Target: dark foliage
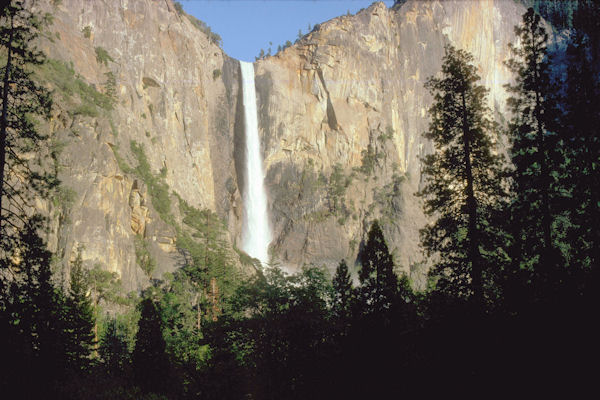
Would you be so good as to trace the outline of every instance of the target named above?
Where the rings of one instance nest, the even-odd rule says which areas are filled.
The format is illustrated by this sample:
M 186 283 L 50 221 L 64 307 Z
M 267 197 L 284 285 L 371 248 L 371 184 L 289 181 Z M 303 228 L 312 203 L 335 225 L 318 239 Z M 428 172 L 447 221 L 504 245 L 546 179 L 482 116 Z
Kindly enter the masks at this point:
M 477 83 L 480 79 L 473 64 L 473 57 L 468 53 L 448 45 L 442 67 L 442 76 L 438 78 L 430 77 L 426 85 L 435 99 L 430 111 L 432 121 L 425 137 L 434 141 L 435 153 L 425 156 L 423 171 L 425 184 L 419 195 L 425 198 L 424 211 L 435 220 L 421 232 L 423 245 L 428 255 L 436 257 L 433 273 L 436 277 L 439 290 L 446 291 L 456 298 L 472 299 L 476 307 L 483 308 L 488 293 L 484 293 L 484 287 L 491 285 L 483 280 L 491 275 L 490 267 L 498 264 L 498 255 L 502 253 L 499 241 L 499 234 L 494 228 L 494 219 L 504 202 L 506 185 L 503 181 L 503 163 L 495 148 L 497 136 L 487 101 L 487 89 Z
M 0 251 L 7 256 L 14 248 L 13 244 L 19 230 L 26 222 L 27 217 L 31 212 L 32 199 L 36 196 L 46 197 L 51 189 L 57 184 L 55 176 L 47 173 L 32 162 L 27 160 L 29 155 L 41 164 L 43 160 L 35 153 L 47 138 L 37 130 L 37 118 L 48 118 L 52 104 L 49 91 L 33 80 L 31 66 L 41 65 L 45 59 L 43 54 L 32 45 L 45 21 L 26 7 L 22 0 L 13 0 L 3 7 L 3 14 L 0 18 L 0 52 L 6 59 L 0 66 Z
M 71 267 L 71 271 L 70 288 L 66 297 L 65 310 L 66 333 L 68 338 L 66 352 L 70 367 L 80 371 L 90 370 L 90 356 L 95 344 L 94 331 L 94 326 L 95 322 L 92 304 L 88 291 L 88 287 L 87 278 L 83 266 L 81 255 L 81 249 L 79 249 L 77 256 Z
M 534 302 L 550 299 L 560 291 L 564 277 L 570 245 L 564 241 L 565 230 L 569 225 L 570 212 L 567 208 L 570 201 L 571 182 L 566 175 L 568 159 L 560 128 L 560 109 L 552 76 L 552 62 L 548 48 L 548 36 L 539 15 L 530 8 L 523 17 L 523 22 L 514 29 L 520 40 L 520 46 L 511 46 L 513 58 L 506 63 L 516 76 L 515 84 L 506 86 L 512 97 L 507 101 L 513 117 L 509 124 L 508 131 L 511 144 L 510 153 L 514 169 L 511 175 L 513 184 L 507 231 L 511 234 L 510 254 L 512 261 L 507 273 L 507 291 L 511 302 Z M 525 289 L 526 282 L 533 282 L 533 290 Z M 515 294 L 519 299 L 510 299 Z
M 144 392 L 163 393 L 168 384 L 169 372 L 169 362 L 165 350 L 166 344 L 162 334 L 162 330 L 160 313 L 156 305 L 152 299 L 146 298 L 140 303 L 141 315 L 139 322 L 138 332 L 136 338 L 136 345 L 132 355 L 133 368 L 135 381 Z

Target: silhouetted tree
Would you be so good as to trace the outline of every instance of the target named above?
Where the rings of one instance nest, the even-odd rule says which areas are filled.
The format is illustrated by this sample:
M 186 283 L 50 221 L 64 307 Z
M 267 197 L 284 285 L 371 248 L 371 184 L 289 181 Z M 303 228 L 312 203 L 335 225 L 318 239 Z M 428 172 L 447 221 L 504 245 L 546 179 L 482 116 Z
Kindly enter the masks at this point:
M 95 322 L 94 313 L 91 300 L 88 291 L 88 284 L 81 255 L 81 249 L 79 247 L 76 258 L 71 267 L 70 280 L 70 286 L 66 300 L 66 333 L 68 340 L 68 346 L 66 350 L 70 368 L 79 371 L 85 371 L 89 369 L 93 349 L 95 345 L 95 337 L 94 330 Z
M 351 278 L 346 261 L 342 259 L 336 269 L 336 271 L 332 281 L 333 293 L 332 313 L 338 318 L 343 319 L 349 319 L 352 307 L 352 303 L 354 299 L 354 292 Z
M 359 256 L 361 266 L 359 273 L 361 299 L 364 309 L 368 313 L 383 313 L 390 308 L 396 294 L 397 286 L 397 277 L 394 271 L 394 263 L 383 235 L 379 222 L 377 220 L 373 222 L 369 231 L 367 241 Z
M 471 54 L 446 45 L 441 78 L 429 77 L 426 86 L 435 100 L 430 109 L 431 122 L 425 137 L 433 141 L 435 151 L 423 159 L 423 172 L 425 184 L 419 195 L 425 197 L 424 210 L 427 215 L 434 217 L 434 222 L 422 230 L 422 243 L 429 256 L 435 255 L 435 264 L 432 271 L 438 279 L 437 288 L 459 298 L 471 298 L 478 309 L 484 305 L 484 292 L 483 271 L 492 267 L 491 256 L 498 251 L 498 246 L 490 219 L 504 198 L 501 157 L 495 153 L 496 133 L 487 100 L 487 88 L 478 84 L 479 77 Z
M 162 333 L 161 317 L 156 305 L 152 299 L 146 298 L 140 303 L 141 315 L 138 325 L 138 332 L 136 338 L 136 344 L 132 355 L 132 359 L 135 381 L 143 391 L 147 392 L 160 393 L 164 392 L 168 383 L 169 375 L 169 362 L 165 351 L 166 345 Z
M 531 7 L 523 16 L 523 22 L 514 29 L 519 41 L 518 46 L 510 45 L 513 58 L 506 63 L 515 75 L 515 83 L 506 86 L 512 97 L 507 101 L 512 114 L 508 130 L 511 143 L 510 154 L 514 167 L 512 178 L 514 184 L 510 223 L 514 241 L 511 252 L 513 259 L 512 268 L 516 274 L 523 270 L 532 272 L 537 289 L 550 285 L 551 276 L 556 276 L 562 257 L 556 246 L 556 240 L 559 233 L 555 231 L 559 211 L 556 206 L 561 196 L 558 176 L 564 163 L 564 155 L 562 145 L 555 131 L 558 112 L 554 104 L 553 93 L 557 90 L 551 85 L 550 70 L 550 61 L 547 47 L 548 37 L 540 17 Z
M 12 258 L 8 270 L 20 273 L 10 282 L 10 289 L 4 293 L 2 312 L 4 316 L 3 332 L 7 333 L 7 338 L 2 341 L 3 351 L 1 380 L 4 393 L 10 393 L 17 388 L 24 398 L 36 398 L 40 396 L 52 397 L 56 392 L 58 381 L 64 378 L 68 365 L 66 354 L 65 315 L 65 300 L 62 292 L 53 285 L 50 264 L 51 254 L 38 234 L 39 219 L 33 219 L 23 228 L 17 239 L 19 254 L 18 258 Z
M 13 0 L 3 8 L 3 14 L 0 20 L 0 48 L 7 59 L 0 69 L 0 226 L 0 251 L 6 252 L 10 250 L 18 231 L 24 224 L 29 212 L 30 202 L 34 195 L 45 196 L 57 182 L 54 176 L 46 174 L 39 168 L 35 169 L 28 159 L 28 155 L 35 155 L 39 147 L 46 137 L 38 132 L 36 117 L 48 118 L 52 104 L 48 90 L 34 81 L 29 67 L 42 64 L 44 60 L 43 54 L 34 47 L 33 42 L 37 37 L 44 21 L 27 7 L 22 0 Z
M 123 377 L 127 370 L 130 360 L 126 339 L 115 319 L 111 319 L 108 324 L 105 332 L 101 339 L 99 349 L 99 354 L 109 375 L 119 377 Z
M 564 141 L 566 150 L 568 188 L 572 196 L 566 200 L 566 208 L 572 208 L 571 219 L 572 225 L 568 239 L 574 250 L 572 255 L 578 267 L 586 269 L 599 264 L 598 257 L 600 251 L 600 215 L 600 144 L 600 80 L 596 71 L 598 67 L 594 63 L 594 47 L 598 43 L 593 43 L 585 28 L 576 29 L 572 41 L 567 48 L 567 60 L 566 95 L 564 101 L 565 116 L 561 129 L 561 137 Z M 590 7 L 583 9 L 590 14 L 595 10 L 596 16 L 600 18 L 600 5 L 595 8 Z M 584 18 L 577 12 L 575 20 L 579 22 Z

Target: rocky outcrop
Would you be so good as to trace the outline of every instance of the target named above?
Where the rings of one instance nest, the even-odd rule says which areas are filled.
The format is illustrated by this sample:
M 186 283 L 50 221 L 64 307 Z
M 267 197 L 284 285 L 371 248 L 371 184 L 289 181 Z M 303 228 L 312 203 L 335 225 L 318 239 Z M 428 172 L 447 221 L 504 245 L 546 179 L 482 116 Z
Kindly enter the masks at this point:
M 290 48 L 255 64 L 260 126 L 273 231 L 272 254 L 291 270 L 308 263 L 333 268 L 342 257 L 354 262 L 372 219 L 379 218 L 399 266 L 410 274 L 416 284 L 423 284 L 422 260 L 417 234 L 426 221 L 416 194 L 421 184 L 420 157 L 431 149 L 421 135 L 426 130 L 431 99 L 424 87 L 425 79 L 439 71 L 446 42 L 473 52 L 484 83 L 490 88 L 490 106 L 501 112 L 507 96 L 502 86 L 511 78 L 503 63 L 508 57 L 508 43 L 513 40 L 513 28 L 525 9 L 512 0 L 440 1 L 409 0 L 391 9 L 378 2 L 356 14 L 324 22 Z M 170 0 L 65 0 L 61 2 L 43 1 L 36 7 L 54 14 L 54 23 L 41 47 L 52 59 L 65 61 L 85 83 L 100 93 L 114 94 L 113 110 L 97 107 L 98 113 L 72 111 L 82 103 L 77 94 L 64 94 L 57 84 L 57 104 L 49 129 L 55 142 L 65 146 L 58 160 L 63 186 L 73 193 L 71 204 L 57 211 L 49 241 L 65 260 L 82 243 L 84 260 L 118 273 L 129 289 L 142 288 L 149 280 L 136 263 L 135 238 L 143 238 L 159 266 L 159 273 L 175 269 L 179 262 L 175 229 L 165 221 L 165 206 L 175 222 L 180 221 L 177 195 L 194 207 L 214 210 L 227 224 L 232 245 L 239 241 L 242 207 L 240 196 L 244 173 L 244 139 L 238 64 L 213 43 L 184 15 L 178 14 Z M 157 198 L 156 187 L 140 178 L 141 174 L 168 184 L 167 196 Z

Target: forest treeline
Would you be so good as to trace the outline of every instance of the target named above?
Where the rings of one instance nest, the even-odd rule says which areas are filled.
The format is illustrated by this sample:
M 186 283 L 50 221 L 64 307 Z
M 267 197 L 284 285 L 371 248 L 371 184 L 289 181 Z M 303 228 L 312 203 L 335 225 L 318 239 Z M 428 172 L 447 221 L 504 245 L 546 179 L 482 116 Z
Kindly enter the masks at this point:
M 573 25 L 560 42 L 550 42 L 545 24 L 531 7 L 515 30 L 519 45 L 511 46 L 512 59 L 506 63 L 516 78 L 509 86 L 507 126 L 498 125 L 470 54 L 447 44 L 441 72 L 425 83 L 433 98 L 428 131 L 424 133 L 435 149 L 422 160 L 424 183 L 419 193 L 431 223 L 421 231 L 422 245 L 431 266 L 428 289 L 414 292 L 406 275 L 398 274 L 378 220 L 373 222 L 359 253 L 357 276 L 353 277 L 345 260 L 341 260 L 332 278 L 321 268 L 308 266 L 290 276 L 274 264 L 246 278 L 231 270 L 227 252 L 215 231 L 205 229 L 214 216 L 186 206 L 186 222 L 206 244 L 203 248 L 186 235 L 185 267 L 158 280 L 140 294 L 121 296 L 110 273 L 84 267 L 80 252 L 70 263 L 69 281 L 58 281 L 53 274 L 53 256 L 42 239 L 45 220 L 29 207 L 36 196 L 48 198 L 59 185 L 55 172 L 44 172 L 44 161 L 30 162 L 47 137 L 37 130 L 52 108 L 49 91 L 35 82 L 32 68 L 46 61 L 33 44 L 48 19 L 28 12 L 22 0 L 14 0 L 2 9 L 0 29 L 1 128 L 0 287 L 0 392 L 3 398 L 118 399 L 249 399 L 394 398 L 407 394 L 481 397 L 555 394 L 564 388 L 575 398 L 578 390 L 593 387 L 595 352 L 597 348 L 598 260 L 600 236 L 600 80 L 599 33 L 600 9 L 594 2 L 581 1 L 570 17 Z M 127 315 L 101 311 L 109 300 L 134 310 Z

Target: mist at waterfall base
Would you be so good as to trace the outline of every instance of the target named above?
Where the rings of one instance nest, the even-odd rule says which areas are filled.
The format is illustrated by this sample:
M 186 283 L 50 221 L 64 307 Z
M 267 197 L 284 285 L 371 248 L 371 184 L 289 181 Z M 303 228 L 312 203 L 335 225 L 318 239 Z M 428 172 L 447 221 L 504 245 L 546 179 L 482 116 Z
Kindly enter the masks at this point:
M 243 90 L 243 101 L 245 122 L 246 160 L 245 186 L 243 193 L 243 203 L 242 250 L 252 257 L 260 260 L 263 265 L 269 261 L 268 252 L 268 247 L 271 240 L 271 234 L 268 217 L 266 191 L 264 185 L 264 174 L 263 170 L 258 125 L 254 76 L 254 68 L 252 63 L 240 61 Z

